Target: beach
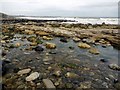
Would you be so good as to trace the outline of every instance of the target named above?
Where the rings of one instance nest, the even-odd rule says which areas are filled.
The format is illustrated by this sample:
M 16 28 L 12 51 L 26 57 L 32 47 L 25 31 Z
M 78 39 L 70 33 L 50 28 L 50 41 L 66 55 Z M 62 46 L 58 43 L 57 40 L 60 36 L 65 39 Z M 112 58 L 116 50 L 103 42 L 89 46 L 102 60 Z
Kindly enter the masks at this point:
M 2 60 L 0 61 L 2 64 L 2 82 L 1 80 L 2 85 L 5 90 L 12 88 L 19 89 L 39 89 L 44 88 L 42 89 L 48 88 L 57 89 L 61 88 L 68 89 L 77 89 L 75 90 L 84 89 L 104 89 L 108 88 L 114 90 L 120 90 L 119 72 L 120 72 L 119 60 L 118 56 L 120 51 L 120 42 L 119 27 L 113 19 L 114 23 L 106 23 L 101 21 L 97 23 L 91 23 L 91 18 L 89 23 L 89 21 L 83 21 L 84 23 L 79 22 L 75 24 L 76 20 L 67 19 L 61 18 L 63 19 L 46 19 L 39 20 L 33 19 L 22 19 L 18 18 L 14 20 L 3 20 L 2 28 L 1 41 L 1 46 L 2 52 L 1 50 Z

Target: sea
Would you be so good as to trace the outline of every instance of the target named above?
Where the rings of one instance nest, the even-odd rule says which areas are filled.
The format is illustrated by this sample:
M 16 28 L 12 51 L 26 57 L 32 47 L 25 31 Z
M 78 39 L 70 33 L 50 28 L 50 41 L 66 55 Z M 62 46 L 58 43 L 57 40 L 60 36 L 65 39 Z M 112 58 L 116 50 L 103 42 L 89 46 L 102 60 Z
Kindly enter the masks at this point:
M 53 16 L 49 17 L 45 16 L 47 17 L 40 17 L 28 16 L 24 16 L 22 17 L 16 17 L 19 18 L 23 19 L 36 20 L 68 20 L 68 22 L 61 22 L 64 23 L 74 24 L 72 23 L 76 24 L 80 23 L 85 24 L 89 24 L 87 23 L 94 24 L 103 24 L 101 23 L 110 24 L 116 24 L 117 25 L 119 20 L 117 19 L 119 18 L 111 17 L 113 18 L 106 17 L 102 18 L 98 18 L 94 17 L 96 18 L 92 17 L 51 17 Z

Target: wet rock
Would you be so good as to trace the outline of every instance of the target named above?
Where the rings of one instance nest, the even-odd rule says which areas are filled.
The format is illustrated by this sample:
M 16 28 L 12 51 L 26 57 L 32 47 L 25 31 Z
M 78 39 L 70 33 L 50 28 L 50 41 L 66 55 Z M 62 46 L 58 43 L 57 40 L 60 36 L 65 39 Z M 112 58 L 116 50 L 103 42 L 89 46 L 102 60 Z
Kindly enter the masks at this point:
M 53 75 L 58 76 L 58 77 L 61 76 L 61 71 L 59 70 L 55 71 L 54 71 Z
M 91 48 L 89 51 L 90 53 L 95 54 L 96 54 L 96 55 L 100 53 L 96 48 Z
M 35 51 L 37 51 L 41 52 L 45 49 L 43 47 L 39 45 L 40 46 L 36 46 L 35 49 Z
M 114 79 L 114 83 L 118 83 L 120 81 L 118 79 Z
M 7 53 L 7 51 L 3 50 L 2 51 L 2 56 L 5 56 Z
M 27 34 L 31 35 L 34 34 L 34 31 L 30 30 L 25 30 L 24 33 Z
M 29 45 L 34 46 L 38 45 L 37 44 L 36 42 L 33 42 Z
M 56 52 L 52 51 L 50 51 L 49 54 L 56 54 Z
M 81 39 L 77 37 L 74 37 L 73 40 L 75 42 L 79 42 Z
M 47 41 L 46 46 L 46 48 L 51 49 L 55 49 L 56 48 L 56 44 L 52 43 L 48 43 Z
M 69 49 L 74 50 L 74 47 L 70 46 L 69 45 Z
M 55 89 L 56 88 L 50 79 L 44 79 L 42 80 L 47 89 Z
M 42 31 L 38 31 L 34 33 L 37 35 L 44 36 L 48 36 L 49 34 L 49 33 Z
M 104 59 L 100 59 L 101 62 L 108 62 L 108 60 Z
M 78 47 L 85 49 L 89 49 L 91 46 L 85 43 L 80 43 L 79 42 Z
M 26 77 L 26 81 L 32 81 L 38 78 L 40 74 L 38 72 L 34 72 L 32 73 L 28 76 Z
M 120 83 L 117 83 L 113 86 L 118 90 L 120 90 Z
M 17 42 L 17 44 L 16 42 L 14 46 L 16 47 L 20 47 L 21 45 L 21 43 Z
M 36 43 L 38 44 L 42 44 L 44 42 L 42 40 L 38 39 L 37 39 Z
M 111 69 L 120 71 L 120 67 L 116 64 L 111 64 L 107 66 Z
M 67 43 L 68 42 L 66 38 L 61 38 L 60 41 L 63 42 Z
M 43 35 L 43 39 L 46 40 L 52 40 L 53 38 L 52 37 L 44 36 Z
M 71 72 L 67 72 L 65 76 L 68 78 L 78 78 L 80 76 L 76 74 Z
M 91 88 L 91 81 L 84 81 L 86 82 L 81 82 L 80 85 L 80 87 L 78 88 L 85 89 Z
M 36 41 L 36 37 L 34 36 L 30 36 L 32 37 L 28 37 L 27 40 L 31 42 L 35 42 Z
M 31 70 L 29 67 L 28 69 L 24 69 L 17 72 L 19 73 L 16 74 L 21 75 L 26 74 L 30 72 Z
M 66 88 L 73 88 L 73 87 L 72 83 L 67 83 L 65 84 Z

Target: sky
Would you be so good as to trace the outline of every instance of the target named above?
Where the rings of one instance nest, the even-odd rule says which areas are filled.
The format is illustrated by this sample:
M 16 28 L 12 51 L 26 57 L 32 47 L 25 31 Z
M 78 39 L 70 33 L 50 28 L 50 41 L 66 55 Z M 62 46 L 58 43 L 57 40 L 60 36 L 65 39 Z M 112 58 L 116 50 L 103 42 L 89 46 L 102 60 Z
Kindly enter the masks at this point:
M 0 12 L 3 12 L 10 15 L 18 15 L 35 16 L 71 16 L 88 17 L 117 17 L 118 15 L 118 4 L 119 0 L 0 0 Z

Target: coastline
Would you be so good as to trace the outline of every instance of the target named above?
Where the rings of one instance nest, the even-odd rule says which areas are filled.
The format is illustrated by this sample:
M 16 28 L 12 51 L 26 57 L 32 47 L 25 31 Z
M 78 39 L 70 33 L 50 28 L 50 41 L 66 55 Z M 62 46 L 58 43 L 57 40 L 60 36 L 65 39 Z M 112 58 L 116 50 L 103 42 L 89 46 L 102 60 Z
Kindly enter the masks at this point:
M 119 27 L 118 25 L 104 24 L 106 23 L 93 25 L 91 24 L 67 24 L 61 23 L 62 21 L 57 21 L 53 22 L 49 21 L 29 20 L 18 20 L 3 20 L 2 29 L 2 41 L 1 39 L 2 47 L 2 56 L 3 68 L 2 66 L 3 72 L 3 89 L 14 88 L 35 88 L 33 89 L 42 88 L 46 88 L 46 84 L 45 79 L 51 83 L 46 83 L 52 85 L 52 88 L 70 88 L 79 89 L 83 88 L 83 89 L 87 88 L 87 89 L 91 88 L 95 89 L 100 88 L 108 88 L 119 89 L 120 83 L 116 81 L 118 80 L 118 75 L 120 67 L 116 65 L 118 62 L 117 52 L 119 52 L 120 46 Z M 30 75 L 36 77 L 34 80 L 29 79 Z M 28 73 L 20 70 L 27 69 Z M 109 55 L 115 55 L 114 57 Z M 12 83 L 16 81 L 13 85 Z

